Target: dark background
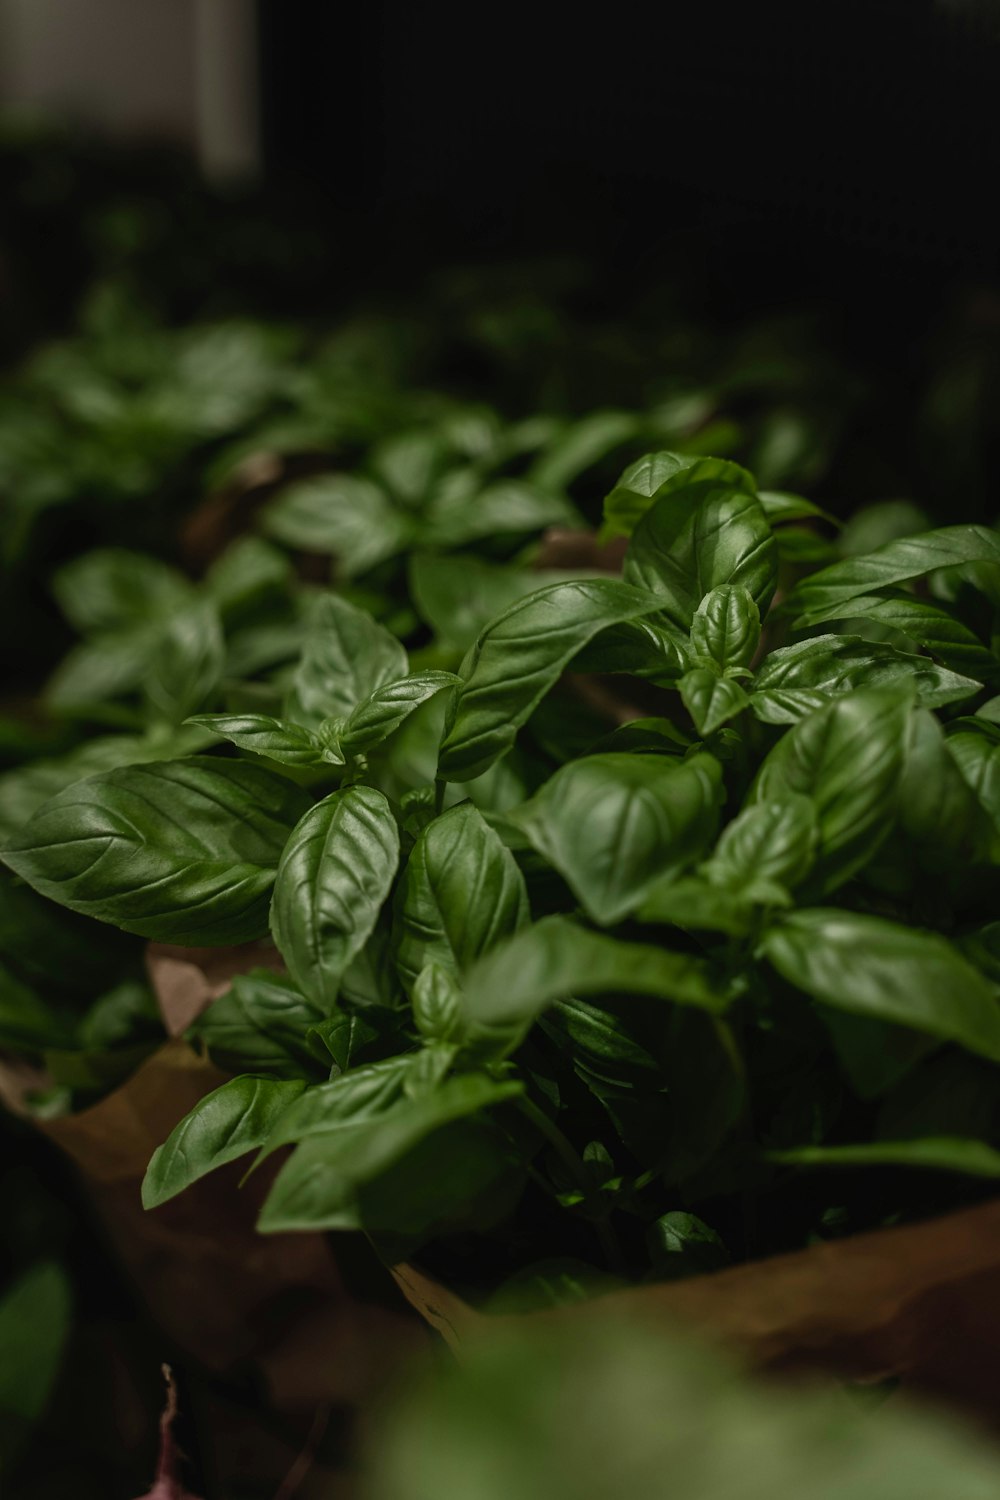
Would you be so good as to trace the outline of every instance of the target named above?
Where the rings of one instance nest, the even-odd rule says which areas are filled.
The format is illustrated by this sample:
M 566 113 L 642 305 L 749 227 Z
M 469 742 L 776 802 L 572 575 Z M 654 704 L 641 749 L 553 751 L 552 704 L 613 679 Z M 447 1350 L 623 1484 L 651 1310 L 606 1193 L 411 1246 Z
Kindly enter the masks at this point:
M 785 295 L 837 299 L 852 320 L 876 301 L 905 322 L 924 315 L 916 296 L 941 297 L 957 279 L 994 279 L 1000 241 L 1000 6 L 992 0 L 871 0 L 866 4 L 680 3 L 578 7 L 513 0 L 493 8 L 376 0 L 352 8 L 311 0 L 259 1 L 263 154 L 270 175 L 307 181 L 332 207 L 378 223 L 409 255 L 492 254 L 574 245 L 598 254 L 610 277 L 654 278 L 664 256 L 696 252 L 716 294 L 747 306 Z

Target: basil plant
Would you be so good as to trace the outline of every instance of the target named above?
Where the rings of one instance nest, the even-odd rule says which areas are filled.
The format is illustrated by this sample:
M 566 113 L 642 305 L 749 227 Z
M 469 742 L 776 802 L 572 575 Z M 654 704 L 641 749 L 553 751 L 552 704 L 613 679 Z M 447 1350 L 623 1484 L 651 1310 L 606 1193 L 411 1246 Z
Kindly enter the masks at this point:
M 190 717 L 182 732 L 204 735 L 203 752 L 98 770 L 39 805 L 2 850 L 8 869 L 46 899 L 144 938 L 190 945 L 240 944 L 272 935 L 279 962 L 241 975 L 195 1024 L 191 1038 L 231 1077 L 184 1118 L 150 1161 L 143 1198 L 151 1209 L 236 1157 L 252 1169 L 275 1154 L 260 1230 L 363 1231 L 387 1260 L 413 1255 L 456 1286 L 501 1303 L 574 1297 L 616 1280 L 679 1275 L 970 1201 L 1000 1174 L 1000 921 L 1000 662 L 994 634 L 1000 597 L 1000 533 L 970 524 L 893 537 L 865 553 L 839 556 L 817 508 L 796 495 L 764 491 L 734 462 L 654 452 L 628 467 L 605 502 L 605 535 L 626 538 L 621 575 L 534 575 L 507 562 L 510 589 L 462 656 L 455 643 L 478 608 L 476 558 L 423 556 L 410 580 L 424 632 L 402 641 L 345 592 L 313 590 L 279 702 Z

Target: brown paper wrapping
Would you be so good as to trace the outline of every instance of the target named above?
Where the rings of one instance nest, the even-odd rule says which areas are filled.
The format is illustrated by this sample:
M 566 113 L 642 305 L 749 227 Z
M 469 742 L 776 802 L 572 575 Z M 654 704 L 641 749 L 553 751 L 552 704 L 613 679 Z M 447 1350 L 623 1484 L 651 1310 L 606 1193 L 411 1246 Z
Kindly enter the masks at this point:
M 914 1393 L 944 1400 L 1000 1431 L 1000 1202 L 995 1201 L 935 1220 L 866 1234 L 684 1281 L 628 1289 L 596 1299 L 594 1303 L 530 1315 L 532 1319 L 586 1318 L 592 1308 L 620 1312 L 669 1331 L 682 1324 L 734 1349 L 756 1368 L 786 1375 L 809 1371 L 867 1384 L 895 1378 Z M 481 1334 L 492 1321 L 412 1266 L 394 1267 L 395 1281 L 415 1309 L 459 1354 L 464 1342 Z

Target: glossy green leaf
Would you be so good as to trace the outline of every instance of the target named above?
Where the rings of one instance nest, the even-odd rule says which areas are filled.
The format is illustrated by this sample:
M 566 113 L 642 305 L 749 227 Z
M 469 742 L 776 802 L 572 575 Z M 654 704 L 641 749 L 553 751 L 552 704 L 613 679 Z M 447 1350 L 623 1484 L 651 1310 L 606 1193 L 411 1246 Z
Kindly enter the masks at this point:
M 275 1180 L 257 1225 L 264 1232 L 309 1229 L 364 1229 L 359 1202 L 360 1191 L 427 1138 L 452 1122 L 476 1115 L 519 1096 L 523 1086 L 516 1082 L 499 1082 L 482 1074 L 472 1073 L 448 1079 L 433 1091 L 419 1098 L 401 1100 L 397 1105 L 368 1119 L 332 1125 L 298 1146 Z
M 333 593 L 316 600 L 300 663 L 296 669 L 284 716 L 306 727 L 315 728 L 326 718 L 346 716 L 376 689 L 407 674 L 407 655 L 401 643 L 365 611 Z
M 536 571 L 492 563 L 471 555 L 439 555 L 418 551 L 409 560 L 409 587 L 415 606 L 420 616 L 434 631 L 439 640 L 463 652 L 473 645 L 478 635 L 490 622 L 521 599 L 552 583 L 568 581 L 572 575 L 554 570 Z
M 755 802 L 782 802 L 791 794 L 809 796 L 815 805 L 819 829 L 816 866 L 810 881 L 826 892 L 834 890 L 869 860 L 892 829 L 896 817 L 899 779 L 905 759 L 910 703 L 906 694 L 868 689 L 836 700 L 804 719 L 785 734 L 764 761 L 751 793 Z
M 305 995 L 329 1012 L 336 1001 L 343 974 L 370 937 L 395 876 L 399 858 L 399 832 L 389 804 L 381 793 L 370 787 L 356 786 L 332 794 L 306 813 L 289 838 L 278 869 L 271 910 L 271 926 L 274 938 L 291 974 Z
M 232 1079 L 204 1097 L 179 1123 L 152 1156 L 142 1186 L 142 1205 L 148 1210 L 156 1207 L 172 1198 L 212 1170 L 259 1147 L 267 1137 L 279 1116 L 302 1094 L 306 1084 L 245 1075 Z
M 716 833 L 721 795 L 721 768 L 714 758 L 704 753 L 680 762 L 677 758 L 610 753 L 577 759 L 558 770 L 525 806 L 508 815 L 527 835 L 534 848 L 562 875 L 591 918 L 604 926 L 618 922 L 637 907 L 654 884 L 694 864 L 705 853 Z
M 344 755 L 353 756 L 367 751 L 388 737 L 423 703 L 438 693 L 457 684 L 461 679 L 453 673 L 432 670 L 414 674 L 383 685 L 361 702 L 348 716 L 338 737 L 340 749 Z
M 834 526 L 839 526 L 840 522 L 830 514 L 807 499 L 799 495 L 783 491 L 759 490 L 758 498 L 771 525 L 775 526 L 802 520 L 820 519 Z
M 229 989 L 211 1004 L 195 1023 L 194 1030 L 216 1064 L 230 1073 L 250 1073 L 282 1078 L 301 1078 L 315 1074 L 317 1061 L 307 1042 L 308 1030 L 323 1021 L 327 1013 L 304 997 L 290 978 L 263 969 L 235 976 Z
M 741 586 L 723 585 L 708 593 L 699 604 L 691 624 L 690 643 L 693 658 L 714 665 L 720 672 L 749 667 L 760 642 L 761 627 L 759 610 L 750 592 Z
M 947 741 L 948 752 L 958 766 L 960 773 L 993 823 L 996 829 L 1000 830 L 1000 740 L 991 735 L 970 728 L 961 730 L 948 736 Z
M 897 650 L 894 646 L 849 635 L 825 635 L 810 638 L 771 653 L 757 673 L 751 700 L 757 718 L 773 724 L 794 723 L 823 706 L 831 697 L 865 688 L 888 688 L 911 685 L 919 702 L 931 708 L 963 700 L 981 689 L 978 681 L 953 673 L 925 658 Z
M 655 997 L 717 1013 L 726 1009 L 727 997 L 714 983 L 706 964 L 699 959 L 594 933 L 563 917 L 551 916 L 533 924 L 478 962 L 466 975 L 464 986 L 465 1033 L 470 1043 L 496 1057 L 514 1051 L 539 1016 L 555 1001 L 577 995 L 624 992 Z
M 789 793 L 781 801 L 756 803 L 746 808 L 724 829 L 712 855 L 703 868 L 704 873 L 713 884 L 738 890 L 756 881 L 774 881 L 791 891 L 808 875 L 814 860 L 818 835 L 817 812 L 809 797 Z
M 343 764 L 342 760 L 327 750 L 317 735 L 297 724 L 261 714 L 211 714 L 191 717 L 187 722 L 227 739 L 241 748 L 280 763 L 301 767 L 312 767 L 326 763 Z
M 814 574 L 799 584 L 788 604 L 798 610 L 800 625 L 814 625 L 842 617 L 849 601 L 910 581 L 936 569 L 982 563 L 1000 565 L 1000 534 L 987 527 L 975 525 L 959 525 L 895 539 L 865 555 L 848 558 Z
M 814 998 L 833 1007 L 910 1027 L 1000 1062 L 1000 1001 L 997 990 L 943 937 L 867 915 L 819 907 L 795 912 L 770 929 L 762 939 L 762 952 L 785 979 Z
M 462 1008 L 461 993 L 453 975 L 439 963 L 431 962 L 420 972 L 413 986 L 412 999 L 414 1019 L 421 1034 L 428 1041 L 447 1041 L 457 1034 L 460 1027 Z
M 991 1178 L 1000 1177 L 1000 1152 L 981 1140 L 956 1137 L 938 1137 L 899 1141 L 880 1141 L 838 1146 L 816 1146 L 768 1152 L 767 1160 L 780 1164 L 807 1168 L 900 1167 L 962 1174 Z
M 146 695 L 154 715 L 173 725 L 179 724 L 206 704 L 219 684 L 225 660 L 225 646 L 218 612 L 210 600 L 202 599 L 172 617 L 150 661 L 144 683 Z
M 926 650 L 951 670 L 985 683 L 994 683 L 1000 675 L 1000 660 L 973 632 L 944 605 L 906 594 L 891 594 L 887 597 L 871 597 L 851 598 L 843 607 L 843 618 L 864 619 L 899 632 Z
M 707 594 L 723 584 L 747 589 L 761 614 L 765 613 L 776 586 L 777 564 L 773 535 L 756 495 L 726 488 L 709 490 L 692 511 L 684 490 L 662 496 L 640 521 L 631 539 L 622 572 L 626 582 L 656 593 L 669 620 L 688 631 L 699 606 Z
M 677 684 L 683 703 L 699 733 L 706 736 L 713 734 L 725 724 L 750 706 L 751 700 L 747 692 L 735 678 L 721 676 L 714 668 L 698 667 L 684 674 Z
M 268 903 L 282 849 L 309 801 L 287 778 L 250 763 L 194 757 L 185 760 L 113 770 L 76 783 L 41 807 L 1 853 L 4 862 L 38 891 L 64 906 L 154 940 L 199 945 L 238 943 L 266 934 Z
M 628 467 L 604 502 L 604 536 L 631 536 L 647 511 L 663 495 L 684 493 L 685 503 L 693 506 L 700 503 L 709 490 L 721 487 L 756 494 L 756 487 L 752 476 L 738 465 L 728 460 L 662 451 L 644 456 Z
M 439 775 L 448 780 L 468 780 L 484 771 L 513 745 L 517 731 L 578 652 L 600 632 L 617 623 L 638 618 L 657 609 L 659 602 L 648 594 L 612 579 L 596 579 L 550 585 L 513 605 L 485 630 L 462 664 L 463 685 L 456 690 L 450 724 L 440 750 Z
M 432 962 L 456 977 L 467 971 L 471 964 L 525 924 L 529 914 L 524 880 L 510 852 L 471 802 L 454 807 L 432 822 L 417 841 L 411 853 L 399 891 L 397 918 L 397 965 L 404 983 L 411 993 L 420 973 Z

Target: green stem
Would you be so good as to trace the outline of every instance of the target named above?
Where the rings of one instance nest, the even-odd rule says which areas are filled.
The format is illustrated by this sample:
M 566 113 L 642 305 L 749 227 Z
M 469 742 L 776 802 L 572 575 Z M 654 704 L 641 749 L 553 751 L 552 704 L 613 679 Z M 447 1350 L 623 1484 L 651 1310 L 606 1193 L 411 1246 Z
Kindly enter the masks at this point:
M 594 1213 L 593 1223 L 604 1254 L 611 1269 L 624 1274 L 625 1266 L 624 1258 L 603 1204 L 595 1197 L 584 1163 L 569 1140 L 555 1122 L 528 1097 L 524 1094 L 517 1101 L 521 1111 L 548 1142 L 581 1190 Z
M 444 809 L 444 803 L 446 792 L 447 782 L 439 777 L 435 782 L 435 793 L 434 814 L 436 818 L 441 815 Z

